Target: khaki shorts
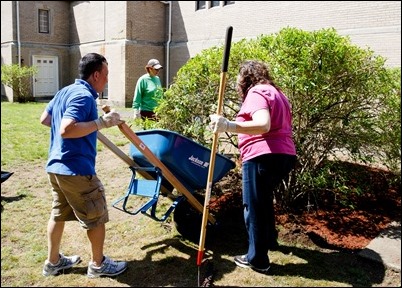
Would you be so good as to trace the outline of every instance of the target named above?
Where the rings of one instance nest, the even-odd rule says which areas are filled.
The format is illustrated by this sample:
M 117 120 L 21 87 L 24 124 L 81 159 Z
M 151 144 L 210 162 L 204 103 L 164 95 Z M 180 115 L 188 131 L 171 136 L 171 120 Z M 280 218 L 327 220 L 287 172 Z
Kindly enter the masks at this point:
M 52 187 L 52 194 L 53 200 L 52 204 L 51 219 L 55 221 L 69 221 L 78 220 L 81 226 L 85 229 L 91 229 L 96 227 L 109 221 L 107 206 L 104 188 L 101 182 L 96 175 L 80 176 L 71 176 L 48 173 L 49 181 Z

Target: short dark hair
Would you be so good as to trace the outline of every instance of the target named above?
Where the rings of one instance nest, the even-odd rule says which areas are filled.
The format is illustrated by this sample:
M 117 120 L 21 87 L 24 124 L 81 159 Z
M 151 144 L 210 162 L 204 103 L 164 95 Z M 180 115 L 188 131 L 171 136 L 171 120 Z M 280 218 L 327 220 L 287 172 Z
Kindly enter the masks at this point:
M 96 71 L 101 71 L 104 63 L 108 64 L 106 58 L 103 56 L 99 54 L 95 53 L 89 53 L 84 56 L 81 59 L 79 63 L 79 75 L 80 79 L 85 80 L 86 80 Z

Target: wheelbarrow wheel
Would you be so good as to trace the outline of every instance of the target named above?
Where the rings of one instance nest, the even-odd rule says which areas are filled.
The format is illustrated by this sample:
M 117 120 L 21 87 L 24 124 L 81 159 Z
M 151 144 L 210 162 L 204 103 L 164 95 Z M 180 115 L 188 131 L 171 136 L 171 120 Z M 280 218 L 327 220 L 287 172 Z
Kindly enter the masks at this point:
M 193 207 L 187 200 L 188 199 L 184 199 L 178 203 L 174 211 L 173 218 L 174 224 L 177 230 L 182 236 L 184 238 L 192 242 L 197 244 L 200 239 L 201 228 L 202 222 L 202 214 Z M 205 240 L 207 244 L 212 239 L 214 234 L 215 226 L 208 221 L 207 228 L 208 232 Z M 203 195 L 199 194 L 192 194 L 200 203 L 204 204 L 205 199 Z

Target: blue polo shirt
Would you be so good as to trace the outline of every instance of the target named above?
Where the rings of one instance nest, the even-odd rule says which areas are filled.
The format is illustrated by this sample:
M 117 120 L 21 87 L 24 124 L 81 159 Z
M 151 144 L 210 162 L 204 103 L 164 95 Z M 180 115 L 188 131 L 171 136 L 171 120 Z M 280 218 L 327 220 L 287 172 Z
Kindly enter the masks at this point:
M 51 125 L 49 156 L 46 168 L 47 172 L 64 175 L 95 175 L 95 160 L 97 152 L 97 131 L 80 138 L 73 138 L 65 139 L 60 136 L 60 125 L 63 118 L 73 119 L 77 122 L 85 122 L 92 121 L 98 118 L 98 113 L 96 101 L 98 94 L 87 81 L 76 79 L 75 83 L 60 89 L 46 107 L 47 112 L 52 116 Z

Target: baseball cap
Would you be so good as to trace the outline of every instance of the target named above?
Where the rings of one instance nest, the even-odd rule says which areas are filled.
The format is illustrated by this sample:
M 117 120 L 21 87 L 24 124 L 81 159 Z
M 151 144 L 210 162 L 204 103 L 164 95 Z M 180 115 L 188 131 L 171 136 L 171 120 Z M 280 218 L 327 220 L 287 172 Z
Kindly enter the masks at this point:
M 157 59 L 150 59 L 148 62 L 147 67 L 153 67 L 155 69 L 159 69 L 163 68 L 163 67 Z

